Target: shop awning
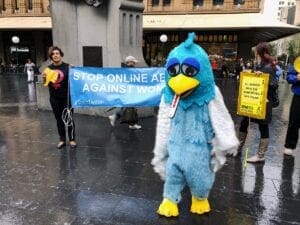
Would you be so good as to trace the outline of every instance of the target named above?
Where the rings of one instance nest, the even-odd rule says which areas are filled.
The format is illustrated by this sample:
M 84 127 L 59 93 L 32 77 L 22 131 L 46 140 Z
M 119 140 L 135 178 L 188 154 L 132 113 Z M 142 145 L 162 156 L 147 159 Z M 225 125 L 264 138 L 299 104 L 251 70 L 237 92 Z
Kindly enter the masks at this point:
M 0 30 L 6 30 L 25 29 L 52 29 L 52 26 L 51 17 L 3 17 L 5 18 L 0 18 Z
M 202 14 L 180 15 L 143 15 L 143 28 L 145 31 L 150 30 L 196 30 L 211 30 L 226 31 L 230 30 L 235 31 L 240 31 L 244 30 L 254 33 L 253 43 L 257 43 L 261 41 L 271 41 L 295 34 L 300 32 L 300 27 L 291 25 L 271 19 L 266 15 L 259 13 L 245 13 L 241 14 Z

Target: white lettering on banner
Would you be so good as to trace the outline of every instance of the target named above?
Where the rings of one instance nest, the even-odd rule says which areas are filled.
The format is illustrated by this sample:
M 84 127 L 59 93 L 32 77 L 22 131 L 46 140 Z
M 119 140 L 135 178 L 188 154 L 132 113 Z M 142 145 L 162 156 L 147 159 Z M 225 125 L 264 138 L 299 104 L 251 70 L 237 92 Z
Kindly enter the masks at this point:
M 88 83 L 85 83 L 83 87 L 83 92 L 96 92 L 113 93 L 119 93 L 123 94 L 127 92 L 131 91 L 132 86 L 118 85 L 107 85 L 103 84 L 93 83 L 89 85 Z
M 151 81 L 152 82 L 164 82 L 165 80 L 165 74 L 163 73 L 159 74 L 153 74 Z
M 140 68 L 142 69 L 135 68 L 131 69 L 125 68 L 98 68 L 77 68 L 70 68 L 70 82 L 72 103 L 73 107 L 104 106 L 104 107 L 113 106 L 157 106 L 161 97 L 161 92 L 165 84 L 165 68 Z
M 162 88 L 162 86 L 140 86 L 138 87 L 137 88 L 137 92 L 140 93 L 144 93 L 142 94 L 156 92 L 160 92 Z
M 143 74 L 138 73 L 140 74 L 128 74 L 128 77 L 127 74 L 109 74 L 106 76 L 106 80 L 109 82 L 111 82 L 130 83 L 137 82 L 142 83 L 146 83 L 148 82 L 148 78 L 147 74 L 143 73 Z
M 97 81 L 101 80 L 105 77 L 104 76 L 103 74 L 98 74 L 86 73 L 78 71 L 75 71 L 74 74 L 73 79 L 76 80 L 82 80 Z
M 77 100 L 75 101 L 75 105 L 99 105 L 103 104 L 103 101 L 98 99 L 94 100 L 88 99 L 84 99 L 86 100 Z

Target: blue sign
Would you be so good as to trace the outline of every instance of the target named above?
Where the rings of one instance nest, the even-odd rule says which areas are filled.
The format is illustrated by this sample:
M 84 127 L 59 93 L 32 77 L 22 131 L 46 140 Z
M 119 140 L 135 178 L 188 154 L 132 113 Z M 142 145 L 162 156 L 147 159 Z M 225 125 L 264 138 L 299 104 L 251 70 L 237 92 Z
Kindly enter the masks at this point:
M 121 107 L 158 106 L 160 101 L 162 90 L 165 85 L 165 68 L 107 68 L 85 67 L 72 67 L 69 74 L 70 86 L 71 102 L 73 108 L 86 107 Z

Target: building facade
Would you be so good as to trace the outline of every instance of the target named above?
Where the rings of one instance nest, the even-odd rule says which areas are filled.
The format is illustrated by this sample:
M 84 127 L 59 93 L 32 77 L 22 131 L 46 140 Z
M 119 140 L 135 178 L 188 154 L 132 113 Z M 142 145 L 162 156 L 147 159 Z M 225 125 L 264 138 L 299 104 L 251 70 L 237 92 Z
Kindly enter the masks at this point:
M 5 66 L 8 71 L 16 67 L 16 66 L 21 68 L 25 63 L 27 58 L 31 58 L 39 66 L 47 57 L 47 49 L 52 44 L 51 21 L 49 6 L 49 0 L 0 0 L 0 60 L 2 65 Z M 13 40 L 18 40 L 17 42 Z
M 253 55 L 251 50 L 253 46 L 262 41 L 272 41 L 292 34 L 300 31 L 293 27 L 278 21 L 276 11 L 277 6 L 273 0 L 187 0 L 144 0 L 145 7 L 143 27 L 144 33 L 144 57 L 148 64 L 152 66 L 159 66 L 164 64 L 166 56 L 171 49 L 186 38 L 188 32 L 192 31 L 196 32 L 196 40 L 207 52 L 211 57 L 218 58 L 222 60 L 232 61 L 238 58 L 251 59 Z M 162 42 L 160 38 L 162 34 L 167 36 L 168 41 Z
M 192 31 L 196 32 L 196 40 L 208 53 L 211 57 L 224 58 L 228 60 L 233 60 L 239 58 L 251 58 L 251 48 L 260 41 L 273 41 L 298 32 L 295 27 L 287 26 L 283 23 L 279 23 L 277 18 L 279 8 L 288 5 L 300 5 L 299 0 L 290 1 L 276 0 L 156 0 L 144 0 L 143 27 L 143 55 L 148 66 L 159 66 L 164 64 L 165 58 L 170 50 L 186 38 L 188 32 Z M 27 58 L 32 58 L 35 63 L 39 66 L 47 57 L 47 48 L 52 45 L 52 26 L 51 15 L 49 10 L 50 0 L 0 0 L 0 63 L 7 65 L 18 64 L 23 65 Z M 13 35 L 19 37 L 19 43 L 13 43 L 12 39 Z M 299 17 L 300 13 L 295 12 L 295 21 L 299 21 Z M 165 42 L 160 39 L 161 35 L 166 35 L 167 41 Z M 101 7 L 96 9 L 101 11 Z
M 278 20 L 287 22 L 288 12 L 286 11 L 290 10 L 288 9 L 294 7 L 296 4 L 296 0 L 275 0 L 275 4 L 278 6 L 277 11 L 277 16 Z

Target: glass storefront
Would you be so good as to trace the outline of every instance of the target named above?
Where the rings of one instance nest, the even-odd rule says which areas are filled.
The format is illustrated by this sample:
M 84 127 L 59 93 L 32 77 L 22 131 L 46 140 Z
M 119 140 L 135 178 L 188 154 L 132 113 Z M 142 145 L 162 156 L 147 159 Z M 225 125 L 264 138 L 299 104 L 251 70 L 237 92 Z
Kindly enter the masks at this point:
M 206 51 L 209 56 L 211 60 L 216 60 L 219 68 L 224 61 L 230 66 L 233 65 L 237 57 L 238 45 L 238 36 L 236 33 L 228 32 L 206 32 L 200 31 L 196 33 L 196 42 Z M 146 63 L 150 66 L 164 66 L 166 58 L 170 50 L 171 50 L 187 38 L 188 31 L 183 32 L 169 31 L 167 32 L 144 32 L 143 48 L 143 52 Z M 167 35 L 167 42 L 161 42 L 160 38 L 163 34 Z
M 1 58 L 2 70 L 13 73 L 21 72 L 23 71 L 23 67 L 26 62 L 29 58 L 33 60 L 36 64 L 47 59 L 47 51 L 48 47 L 52 45 L 52 38 L 51 31 L 40 31 L 36 33 L 28 31 L 2 31 L 0 33 L 3 43 L 3 47 L 4 53 Z M 12 39 L 14 37 L 18 37 L 18 43 L 14 43 Z M 36 42 L 37 39 L 40 42 Z M 39 37 L 36 36 L 39 35 Z

